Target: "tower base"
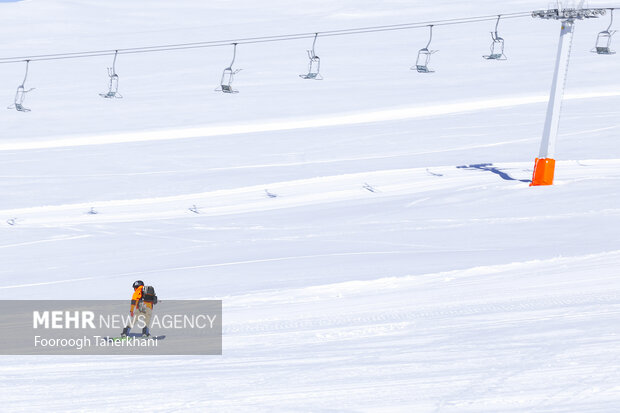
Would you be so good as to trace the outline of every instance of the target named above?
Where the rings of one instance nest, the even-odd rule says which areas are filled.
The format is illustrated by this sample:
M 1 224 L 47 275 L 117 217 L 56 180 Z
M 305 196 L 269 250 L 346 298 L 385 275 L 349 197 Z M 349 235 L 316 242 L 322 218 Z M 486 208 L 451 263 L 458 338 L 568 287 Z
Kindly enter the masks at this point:
M 536 158 L 532 181 L 530 186 L 551 185 L 553 184 L 555 164 L 555 160 L 551 158 Z

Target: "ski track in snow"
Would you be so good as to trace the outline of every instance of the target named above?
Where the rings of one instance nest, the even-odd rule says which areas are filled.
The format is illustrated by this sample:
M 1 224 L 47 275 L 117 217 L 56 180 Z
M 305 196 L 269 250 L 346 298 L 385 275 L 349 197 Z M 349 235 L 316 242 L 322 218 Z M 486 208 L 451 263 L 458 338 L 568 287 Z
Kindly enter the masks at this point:
M 444 394 L 433 409 L 422 407 L 424 398 L 411 397 L 408 402 L 422 411 L 478 411 L 485 405 L 484 410 L 494 410 L 493 402 L 503 407 L 525 405 L 540 408 L 560 400 L 579 401 L 580 396 L 566 394 L 552 382 L 544 382 L 545 372 L 569 369 L 562 361 L 562 354 L 569 351 L 575 338 L 570 326 L 589 319 L 615 319 L 620 312 L 620 291 L 614 290 L 605 292 L 591 285 L 579 292 L 574 285 L 568 285 L 545 296 L 535 289 L 515 292 L 494 300 L 494 285 L 500 286 L 503 279 L 543 270 L 545 278 L 566 277 L 566 266 L 575 271 L 586 270 L 596 263 L 604 267 L 618 260 L 619 250 L 604 253 L 474 268 L 442 273 L 325 285 L 294 290 L 266 292 L 243 296 L 225 297 L 230 318 L 225 330 L 231 352 L 243 351 L 243 347 L 234 344 L 243 338 L 248 341 L 245 345 L 259 344 L 262 336 L 276 342 L 291 340 L 304 342 L 306 347 L 321 346 L 330 343 L 348 343 L 358 358 L 367 355 L 374 343 L 399 343 L 391 355 L 384 355 L 384 361 L 395 360 L 389 364 L 391 386 L 398 388 L 406 383 L 426 392 Z M 551 339 L 546 346 L 529 347 L 526 342 L 528 328 L 540 329 L 540 335 L 546 335 L 545 325 L 566 324 L 564 344 Z M 502 392 L 532 376 L 541 392 L 526 399 L 501 400 Z M 235 313 L 250 308 L 274 308 L 285 304 L 291 313 L 274 318 L 261 318 L 259 313 L 255 320 L 235 319 Z M 433 300 L 426 297 L 437 285 L 450 283 L 452 289 L 459 292 L 452 300 Z M 433 376 L 444 369 L 458 375 L 450 379 L 448 387 L 434 387 Z M 592 383 L 600 383 L 601 379 L 618 377 L 612 367 L 590 375 Z M 381 294 L 383 299 L 364 311 L 353 303 Z M 476 379 L 459 381 L 458 370 L 468 365 Z M 420 369 L 426 370 L 425 380 L 407 382 L 405 377 Z M 347 370 L 345 355 L 345 359 L 334 358 L 333 372 L 337 374 Z M 366 388 L 365 381 L 341 389 L 363 393 Z M 500 359 L 515 351 L 510 357 L 510 364 L 519 367 L 506 369 Z M 390 392 L 375 396 L 387 404 Z M 589 339 L 581 337 L 582 346 L 590 346 Z M 608 277 L 599 275 L 596 279 L 609 281 Z M 590 351 L 599 352 L 601 348 L 593 347 Z M 478 290 L 478 296 L 467 293 Z M 459 354 L 449 355 L 458 348 Z M 397 361 L 408 359 L 410 364 Z M 312 311 L 321 308 L 317 315 Z
M 58 175 L 10 175 L 0 176 L 0 178 L 22 179 L 53 178 L 75 178 L 76 176 L 88 178 L 103 177 L 123 177 L 157 175 L 172 175 L 181 173 L 198 172 L 204 173 L 211 172 L 220 172 L 242 170 L 274 168 L 281 168 L 316 165 L 377 160 L 385 160 L 397 158 L 404 158 L 413 156 L 433 154 L 474 149 L 495 147 L 539 140 L 539 137 L 532 137 L 523 139 L 497 142 L 486 144 L 476 144 L 460 146 L 442 149 L 379 155 L 312 160 L 293 162 L 287 162 L 264 164 L 253 164 L 236 166 L 195 169 L 144 172 L 122 173 L 108 174 L 110 173 L 98 174 Z
M 78 281 L 115 278 L 133 276 L 137 277 L 151 274 L 162 273 L 167 273 L 179 271 L 234 266 L 239 266 L 252 264 L 284 261 L 305 260 L 328 257 L 360 256 L 361 255 L 380 255 L 403 254 L 411 253 L 408 251 L 367 251 L 363 252 L 338 253 L 280 257 L 252 260 L 225 262 L 191 266 L 181 267 L 172 267 L 146 271 L 139 271 L 115 274 L 110 274 L 94 277 L 84 277 L 35 283 L 0 286 L 0 290 L 5 289 L 26 288 L 36 286 L 50 285 L 77 282 Z M 82 238 L 80 237 L 74 237 L 73 239 Z M 35 242 L 29 244 L 37 243 Z
M 552 410 L 558 404 L 575 407 L 587 401 L 594 389 L 603 400 L 615 400 L 616 365 L 603 366 L 595 371 L 582 364 L 571 364 L 571 353 L 583 350 L 595 358 L 603 351 L 620 356 L 614 345 L 617 335 L 610 335 L 603 341 L 582 335 L 579 324 L 591 320 L 615 320 L 620 312 L 620 290 L 605 290 L 596 283 L 612 285 L 609 276 L 596 270 L 618 261 L 620 250 L 602 253 L 470 268 L 456 271 L 260 292 L 226 297 L 225 356 L 197 365 L 194 358 L 158 358 L 157 367 L 169 371 L 168 380 L 152 381 L 151 388 L 156 405 L 154 411 L 175 410 L 180 404 L 159 398 L 158 392 L 165 392 L 176 379 L 187 383 L 222 371 L 244 375 L 247 381 L 228 393 L 224 391 L 229 382 L 224 375 L 210 385 L 210 391 L 223 394 L 215 400 L 208 396 L 193 398 L 195 405 L 220 410 L 246 409 L 257 402 L 263 409 L 272 404 L 279 410 L 297 407 L 300 399 L 319 410 L 328 410 L 333 403 L 348 403 L 353 396 L 371 410 L 402 408 L 404 403 L 415 411 L 495 411 Z M 71 387 L 71 376 L 78 374 L 86 381 L 80 387 L 85 391 L 94 391 L 96 380 L 118 377 L 108 385 L 108 390 L 121 392 L 125 379 L 117 372 L 125 368 L 128 358 L 101 358 L 107 369 L 92 369 L 95 359 L 49 357 L 45 363 L 9 364 L 2 368 L 6 378 L 29 374 L 51 375 Z M 578 392 L 566 391 L 566 380 L 558 382 L 548 380 L 549 375 L 567 374 L 576 369 L 584 370 L 574 381 L 587 385 Z M 533 288 L 502 292 L 506 279 L 525 276 Z M 313 372 L 347 379 L 326 390 Z M 64 406 L 60 396 L 52 394 L 48 396 L 48 409 L 54 411 Z M 535 288 L 542 278 L 558 287 L 547 295 Z M 287 375 L 289 383 L 286 389 L 267 385 L 270 381 L 282 379 L 278 372 Z M 16 388 L 37 392 L 46 384 L 20 382 Z M 16 392 L 2 394 L 4 402 L 12 405 L 24 400 Z M 433 293 L 448 284 L 453 296 L 439 299 Z M 148 370 L 150 361 L 141 358 L 132 360 L 134 368 Z M 533 389 L 525 395 L 513 396 L 510 390 L 514 385 Z M 330 355 L 306 359 L 299 356 L 306 352 L 320 353 L 330 347 Z M 398 395 L 412 386 L 418 390 L 399 400 Z M 372 350 L 387 346 L 392 350 L 378 355 Z M 572 280 L 559 288 L 556 280 Z M 587 277 L 568 277 L 573 272 Z M 373 302 L 372 306 L 360 305 L 367 300 Z M 18 356 L 16 360 L 36 360 Z M 90 401 L 79 407 L 88 409 Z M 366 360 L 362 366 L 354 360 Z M 374 301 L 378 293 L 383 299 Z
M 549 97 L 542 95 L 534 96 L 517 96 L 509 98 L 480 100 L 396 109 L 372 111 L 364 113 L 347 114 L 336 116 L 295 120 L 282 120 L 244 125 L 231 125 L 139 132 L 86 136 L 50 138 L 19 142 L 0 142 L 0 151 L 14 151 L 44 149 L 140 142 L 159 141 L 180 139 L 201 138 L 252 133 L 328 127 L 363 124 L 377 122 L 386 122 L 471 112 L 519 106 L 546 102 Z M 589 99 L 620 96 L 620 91 L 605 91 L 574 94 L 567 94 L 564 99 Z
M 14 248 L 18 247 L 27 246 L 44 243 L 56 242 L 72 240 L 79 239 L 88 238 L 93 235 L 80 235 L 78 236 L 60 236 L 47 239 L 12 244 L 0 245 L 0 249 Z
M 426 168 L 417 168 L 402 170 L 388 170 L 322 177 L 208 192 L 163 197 L 101 201 L 96 202 L 0 210 L 0 217 L 12 218 L 20 226 L 57 226 L 136 221 L 158 219 L 188 218 L 194 215 L 216 216 L 254 212 L 364 199 L 370 196 L 391 196 L 418 195 L 450 188 L 457 190 L 470 185 L 482 186 L 499 183 L 497 176 L 487 171 L 472 171 L 443 166 L 433 168 L 435 175 L 429 175 Z M 576 161 L 559 161 L 557 167 L 562 177 L 555 185 L 561 185 L 566 182 L 596 179 L 619 179 L 620 160 L 587 160 L 591 166 L 585 178 Z M 529 164 L 519 163 L 501 163 L 493 166 L 501 170 L 512 171 L 526 171 Z M 365 182 L 373 182 L 373 187 L 381 191 L 372 193 L 364 189 Z M 279 194 L 277 198 L 264 196 L 265 187 Z M 516 182 L 517 187 L 527 187 L 526 183 Z M 197 205 L 195 213 L 190 212 L 192 205 Z M 409 206 L 423 201 L 417 200 Z M 90 213 L 92 207 L 96 213 Z
M 379 171 L 372 173 L 362 173 L 275 183 L 234 189 L 166 197 L 123 200 L 100 201 L 93 203 L 86 203 L 26 208 L 7 210 L 0 210 L 0 216 L 19 217 L 19 226 L 44 225 L 65 225 L 188 217 L 192 217 L 188 209 L 193 204 L 198 206 L 199 216 L 213 216 L 254 212 L 275 209 L 299 207 L 316 204 L 354 200 L 368 197 L 368 192 L 362 187 L 365 181 L 377 182 L 383 193 L 394 196 L 436 190 L 447 187 L 456 187 L 472 180 L 471 175 L 461 174 L 451 168 L 435 168 L 441 171 L 447 176 L 439 181 L 433 179 L 419 169 L 387 171 Z M 282 195 L 273 200 L 263 195 L 266 187 Z M 87 214 L 91 207 L 96 208 L 97 214 Z

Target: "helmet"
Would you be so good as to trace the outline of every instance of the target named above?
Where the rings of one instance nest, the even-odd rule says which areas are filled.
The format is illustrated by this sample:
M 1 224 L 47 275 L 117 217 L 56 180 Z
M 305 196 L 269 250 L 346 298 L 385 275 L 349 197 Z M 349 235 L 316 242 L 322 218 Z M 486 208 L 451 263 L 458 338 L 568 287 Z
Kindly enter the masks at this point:
M 144 286 L 144 282 L 140 280 L 133 282 L 133 288 L 134 290 L 138 288 L 140 286 Z

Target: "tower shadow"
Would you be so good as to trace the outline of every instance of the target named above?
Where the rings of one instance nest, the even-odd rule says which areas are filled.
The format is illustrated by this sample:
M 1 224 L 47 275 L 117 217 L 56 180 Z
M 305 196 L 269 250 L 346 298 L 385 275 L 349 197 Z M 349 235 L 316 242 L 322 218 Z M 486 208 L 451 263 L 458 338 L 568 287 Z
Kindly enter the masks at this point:
M 465 165 L 457 166 L 457 168 L 462 169 L 477 170 L 488 171 L 498 175 L 504 180 L 524 182 L 525 183 L 529 183 L 532 181 L 528 179 L 517 179 L 512 177 L 507 173 L 496 167 L 494 167 L 492 163 L 482 163 L 478 164 Z

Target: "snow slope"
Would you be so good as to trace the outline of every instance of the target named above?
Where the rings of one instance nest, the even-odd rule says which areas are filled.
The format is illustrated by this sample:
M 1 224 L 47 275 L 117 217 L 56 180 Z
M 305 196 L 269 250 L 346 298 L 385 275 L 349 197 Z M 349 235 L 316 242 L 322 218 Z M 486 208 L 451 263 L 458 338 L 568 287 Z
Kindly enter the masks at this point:
M 435 28 L 433 75 L 422 75 L 409 70 L 428 33 L 422 29 L 317 39 L 324 81 L 302 81 L 310 40 L 238 46 L 237 96 L 213 93 L 232 50 L 228 47 L 120 56 L 117 65 L 123 99 L 108 101 L 97 96 L 106 89 L 108 57 L 31 63 L 26 104 L 33 112 L 4 111 L 0 120 L 0 299 L 126 299 L 133 281 L 141 278 L 156 286 L 161 299 L 223 299 L 224 311 L 224 355 L 208 357 L 0 357 L 0 399 L 3 411 L 128 411 L 143 407 L 153 411 L 205 411 L 614 412 L 620 404 L 619 333 L 620 194 L 618 57 L 590 54 L 596 34 L 609 20 L 577 22 L 557 153 L 556 183 L 550 187 L 528 187 L 538 150 L 559 25 L 527 18 L 501 21 L 500 32 L 506 40 L 507 62 L 485 62 L 494 21 Z M 1 57 L 307 32 L 534 10 L 548 6 L 535 1 L 480 2 L 316 1 L 294 7 L 283 1 L 255 2 L 28 0 L 0 5 Z M 8 106 L 23 76 L 24 64 L 0 64 L 0 92 Z

